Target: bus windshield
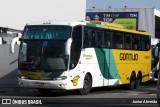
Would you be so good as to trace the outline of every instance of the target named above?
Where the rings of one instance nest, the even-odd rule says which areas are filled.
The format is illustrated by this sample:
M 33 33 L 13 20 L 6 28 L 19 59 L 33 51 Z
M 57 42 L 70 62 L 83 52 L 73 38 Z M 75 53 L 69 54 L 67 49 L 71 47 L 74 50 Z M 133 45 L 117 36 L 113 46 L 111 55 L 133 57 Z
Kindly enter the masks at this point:
M 47 70 L 51 71 L 62 70 L 66 70 L 68 65 L 68 57 L 69 56 L 65 55 L 65 46 L 67 41 L 71 36 L 71 27 L 54 26 L 48 27 L 29 27 L 25 29 L 23 37 L 20 48 L 19 55 L 19 69 L 28 70 Z
M 26 39 L 69 39 L 67 38 L 71 37 L 71 29 L 73 29 L 69 26 L 29 26 L 25 28 L 23 37 L 21 38 Z

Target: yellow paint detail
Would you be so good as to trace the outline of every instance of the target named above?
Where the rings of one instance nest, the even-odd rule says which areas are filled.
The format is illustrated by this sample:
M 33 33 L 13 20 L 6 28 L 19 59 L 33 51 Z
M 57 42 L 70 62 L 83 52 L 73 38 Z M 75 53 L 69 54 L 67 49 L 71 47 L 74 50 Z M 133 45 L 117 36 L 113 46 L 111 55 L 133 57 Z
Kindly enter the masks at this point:
M 49 80 L 53 78 L 50 77 L 42 77 L 40 76 L 44 73 L 43 72 L 39 72 L 25 71 L 21 71 L 22 75 L 22 76 L 30 78 L 36 80 Z
M 86 58 L 86 60 L 92 60 L 94 58 Z
M 140 51 L 124 50 L 119 50 L 113 49 L 112 51 L 114 55 L 113 54 L 115 62 L 110 62 L 112 63 L 116 63 L 117 69 L 120 76 L 120 82 L 121 80 L 122 84 L 126 84 L 130 82 L 130 78 L 132 71 L 135 71 L 137 77 L 139 71 L 143 72 L 142 73 L 142 82 L 146 82 L 146 81 L 150 80 L 151 64 L 151 50 L 147 51 Z M 123 58 L 120 57 L 124 57 L 119 55 L 123 55 L 121 53 L 131 54 L 133 55 L 132 58 L 127 57 Z M 138 58 L 137 60 L 137 56 L 138 54 Z
M 73 78 L 73 86 L 77 86 L 78 85 L 78 81 L 80 77 L 81 76 L 77 76 Z
M 137 34 L 141 34 L 145 36 L 149 36 L 149 33 L 148 32 L 144 32 L 133 30 L 126 29 L 122 26 L 117 24 L 104 22 L 100 21 L 90 21 L 90 23 L 95 24 L 99 24 L 105 27 L 107 28 L 105 29 L 108 29 L 118 31 L 126 32 L 130 33 L 131 32 Z
M 51 80 L 53 78 L 49 77 L 43 77 L 39 78 L 39 80 Z

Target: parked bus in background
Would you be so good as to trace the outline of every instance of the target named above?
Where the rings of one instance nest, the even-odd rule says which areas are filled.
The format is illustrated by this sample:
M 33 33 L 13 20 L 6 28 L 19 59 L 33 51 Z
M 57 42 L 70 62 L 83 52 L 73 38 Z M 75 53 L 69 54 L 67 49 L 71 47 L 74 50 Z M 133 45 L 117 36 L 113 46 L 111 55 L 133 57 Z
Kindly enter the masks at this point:
M 158 79 L 159 65 L 159 39 L 155 38 L 151 38 L 151 42 L 152 52 L 152 64 L 151 77 L 152 82 L 153 81 L 157 81 Z
M 150 80 L 151 64 L 151 49 L 150 36 L 147 32 L 143 32 L 132 30 L 127 30 L 120 26 L 103 22 L 84 22 L 62 23 L 56 23 L 52 22 L 48 23 L 30 24 L 25 26 L 21 42 L 19 53 L 19 60 L 18 62 L 19 76 L 18 78 L 20 87 L 25 87 L 38 89 L 40 93 L 45 94 L 51 92 L 51 89 L 78 90 L 80 94 L 88 94 L 93 87 L 113 86 L 122 85 L 126 85 L 128 89 L 133 89 L 138 88 L 140 83 L 146 82 Z

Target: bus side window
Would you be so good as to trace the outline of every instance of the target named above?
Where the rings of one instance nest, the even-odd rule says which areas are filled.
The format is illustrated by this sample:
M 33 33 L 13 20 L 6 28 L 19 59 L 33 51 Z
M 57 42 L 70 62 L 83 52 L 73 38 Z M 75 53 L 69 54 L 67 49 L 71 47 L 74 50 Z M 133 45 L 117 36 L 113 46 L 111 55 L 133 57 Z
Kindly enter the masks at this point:
M 95 45 L 94 41 L 94 37 L 95 33 L 94 35 L 94 29 L 85 27 L 84 32 L 84 41 L 83 39 L 84 43 L 84 44 L 83 48 L 87 48 L 94 47 L 94 43 Z
M 93 31 L 92 29 L 88 29 L 88 47 L 93 47 L 93 34 L 94 36 Z
M 114 36 L 113 42 L 114 40 L 115 42 L 115 48 L 118 49 L 123 49 L 123 43 L 124 39 L 123 41 L 124 35 L 123 33 L 116 32 Z
M 87 48 L 89 46 L 88 43 L 88 33 L 86 28 L 84 31 L 84 38 L 83 42 L 84 40 L 83 48 Z
M 131 34 L 127 34 L 126 33 L 125 38 L 124 48 L 128 50 L 131 49 Z
M 111 44 L 110 39 L 110 32 L 108 31 L 106 31 L 104 37 L 106 45 L 104 46 L 107 48 L 109 48 Z
M 132 49 L 135 50 L 141 50 L 141 48 L 140 45 L 141 47 L 140 42 L 140 37 L 139 37 L 135 35 L 133 36 L 132 37 Z
M 104 29 L 102 32 L 101 39 L 100 37 L 101 41 L 101 47 L 104 48 L 105 48 L 105 44 L 107 44 L 105 42 L 107 41 L 104 40 L 105 36 L 104 38 L 105 34 Z
M 105 46 L 104 35 L 104 30 L 100 29 L 102 30 L 98 30 L 97 33 L 97 39 L 96 37 L 97 41 L 96 40 L 97 43 L 97 47 L 102 48 L 106 47 Z
M 110 32 L 110 36 L 111 40 L 110 38 L 111 42 L 111 48 L 115 49 L 116 47 L 115 37 L 115 33 L 112 31 Z
M 70 68 L 73 69 L 77 64 L 80 57 L 82 42 L 82 26 L 76 26 L 75 28 L 74 26 L 72 38 L 73 40 L 71 46 L 71 54 L 70 57 L 71 55 L 70 60 Z
M 145 48 L 146 45 L 145 44 L 145 37 L 143 36 L 141 36 L 141 48 L 144 52 Z
M 95 38 L 94 43 L 94 47 L 98 47 L 98 40 L 99 42 L 98 38 L 99 40 L 98 36 L 98 32 L 99 31 L 95 30 L 95 35 L 94 36 Z
M 145 50 L 147 51 L 151 48 L 150 37 L 146 37 L 145 40 Z

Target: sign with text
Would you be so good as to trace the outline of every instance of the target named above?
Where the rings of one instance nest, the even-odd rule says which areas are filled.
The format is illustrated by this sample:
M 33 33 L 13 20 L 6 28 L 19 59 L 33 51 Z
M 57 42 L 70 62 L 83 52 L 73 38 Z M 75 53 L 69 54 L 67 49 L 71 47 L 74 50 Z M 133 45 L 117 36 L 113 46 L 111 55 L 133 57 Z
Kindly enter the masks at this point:
M 102 21 L 112 23 L 118 24 L 123 26 L 124 28 L 129 29 L 137 30 L 138 28 L 138 12 L 87 12 L 86 15 L 86 20 L 88 21 L 93 20 L 98 21 Z

